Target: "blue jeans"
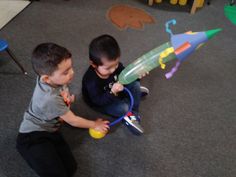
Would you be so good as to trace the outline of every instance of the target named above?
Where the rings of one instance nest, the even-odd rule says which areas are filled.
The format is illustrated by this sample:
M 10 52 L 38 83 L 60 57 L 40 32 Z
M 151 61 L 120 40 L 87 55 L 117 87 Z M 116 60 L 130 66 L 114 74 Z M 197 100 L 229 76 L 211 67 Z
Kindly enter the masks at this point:
M 129 109 L 130 103 L 130 99 L 128 94 L 124 91 L 110 104 L 105 106 L 97 107 L 95 109 L 100 112 L 117 118 L 126 114 Z M 134 99 L 134 103 L 133 107 L 132 112 L 137 115 L 139 111 L 140 100 L 141 96 L 140 83 L 138 80 L 127 85 L 124 86 L 129 89 L 132 94 Z

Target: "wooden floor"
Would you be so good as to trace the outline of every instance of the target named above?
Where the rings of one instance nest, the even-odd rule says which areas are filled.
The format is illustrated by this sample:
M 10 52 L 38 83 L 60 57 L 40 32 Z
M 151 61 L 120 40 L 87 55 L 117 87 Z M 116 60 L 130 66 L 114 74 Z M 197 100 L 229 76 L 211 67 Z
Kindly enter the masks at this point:
M 193 5 L 192 5 L 190 13 L 193 14 L 195 13 L 197 8 L 198 0 L 194 0 L 193 3 Z M 152 4 L 153 6 L 154 0 L 148 0 L 148 4 L 151 6 Z M 208 4 L 210 1 L 211 0 L 208 0 Z

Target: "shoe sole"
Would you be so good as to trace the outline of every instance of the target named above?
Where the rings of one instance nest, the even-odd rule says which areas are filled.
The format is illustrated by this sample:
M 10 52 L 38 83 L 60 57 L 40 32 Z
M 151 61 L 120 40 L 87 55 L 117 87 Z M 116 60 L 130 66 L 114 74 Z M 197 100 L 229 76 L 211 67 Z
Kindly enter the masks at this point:
M 126 124 L 131 126 L 136 129 L 136 130 L 142 134 L 144 133 L 144 131 L 140 126 L 133 124 L 131 120 L 127 117 L 124 117 L 124 119 L 126 122 L 125 121 Z
M 141 97 L 147 96 L 149 93 L 149 89 L 145 87 L 141 86 L 140 85 Z

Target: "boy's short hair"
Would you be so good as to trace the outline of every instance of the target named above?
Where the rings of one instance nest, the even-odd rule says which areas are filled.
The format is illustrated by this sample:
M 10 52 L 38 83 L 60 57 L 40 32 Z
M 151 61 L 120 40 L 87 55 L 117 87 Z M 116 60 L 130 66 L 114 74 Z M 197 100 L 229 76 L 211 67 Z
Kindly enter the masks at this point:
M 93 63 L 94 64 L 98 66 L 101 65 L 103 65 L 102 60 L 101 62 L 102 57 L 105 57 L 110 61 L 116 60 L 119 56 L 120 58 L 120 49 L 118 44 L 116 40 L 112 36 L 105 34 L 106 35 L 102 35 L 92 40 L 89 46 L 89 57 L 90 59 Z
M 54 43 L 41 43 L 43 44 L 39 44 L 33 51 L 31 60 L 34 71 L 39 75 L 43 75 L 44 74 L 48 75 L 52 75 L 54 71 L 55 71 L 58 69 L 58 65 L 64 60 L 71 58 L 72 54 L 65 48 Z

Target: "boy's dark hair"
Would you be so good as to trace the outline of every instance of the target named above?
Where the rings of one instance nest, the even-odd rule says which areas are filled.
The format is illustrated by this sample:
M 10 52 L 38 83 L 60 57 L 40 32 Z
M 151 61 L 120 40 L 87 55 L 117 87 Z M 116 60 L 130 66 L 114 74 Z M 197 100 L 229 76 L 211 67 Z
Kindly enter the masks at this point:
M 71 58 L 72 54 L 65 48 L 56 44 L 52 43 L 41 43 L 43 44 L 39 44 L 33 51 L 31 60 L 34 71 L 39 75 L 44 75 L 42 74 L 50 75 L 55 71 L 57 70 L 59 64 L 64 60 Z
M 89 46 L 89 57 L 90 59 L 93 63 L 94 64 L 98 66 L 103 64 L 101 60 L 102 57 L 106 57 L 108 60 L 112 61 L 120 57 L 120 50 L 119 46 L 117 42 L 112 36 L 105 34 L 106 35 L 102 35 L 92 40 Z

